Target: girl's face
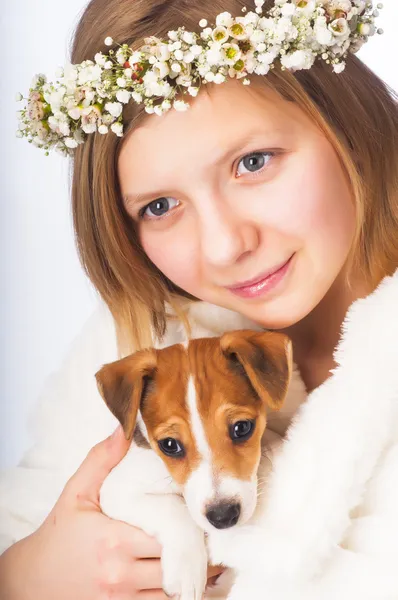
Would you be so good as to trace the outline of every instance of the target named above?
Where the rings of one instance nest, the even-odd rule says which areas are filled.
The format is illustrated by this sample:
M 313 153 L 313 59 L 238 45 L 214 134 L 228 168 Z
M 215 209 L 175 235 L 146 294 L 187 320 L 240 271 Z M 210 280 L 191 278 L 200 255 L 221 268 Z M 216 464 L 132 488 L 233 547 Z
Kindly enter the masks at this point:
M 230 81 L 199 94 L 187 112 L 171 111 L 162 116 L 152 115 L 126 139 L 119 161 L 119 176 L 126 209 L 137 223 L 142 246 L 150 259 L 171 281 L 197 298 L 237 311 L 265 327 L 278 328 L 288 327 L 305 317 L 321 301 L 344 266 L 354 234 L 355 212 L 347 178 L 334 150 L 321 131 L 294 103 L 281 100 L 274 92 L 245 87 L 240 82 Z M 241 286 L 249 280 L 262 281 L 250 286 Z M 266 274 L 282 267 L 273 277 Z

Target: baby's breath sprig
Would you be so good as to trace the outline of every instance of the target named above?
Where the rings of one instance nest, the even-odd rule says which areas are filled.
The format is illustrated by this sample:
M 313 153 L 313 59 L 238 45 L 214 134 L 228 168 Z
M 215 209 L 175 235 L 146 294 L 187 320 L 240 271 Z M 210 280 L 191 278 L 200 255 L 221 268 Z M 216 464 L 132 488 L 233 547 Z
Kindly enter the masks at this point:
M 265 75 L 279 63 L 280 68 L 294 71 L 311 68 L 317 58 L 331 65 L 335 74 L 344 71 L 347 52 L 356 52 L 375 33 L 382 33 L 381 29 L 376 30 L 375 21 L 383 5 L 366 0 L 276 0 L 267 14 L 263 14 L 264 0 L 254 0 L 255 11 L 242 10 L 243 15 L 235 17 L 226 11 L 218 15 L 214 26 L 209 26 L 206 18 L 199 21 L 200 33 L 189 32 L 183 27 L 169 32 L 165 41 L 155 37 L 146 38 L 141 48 L 133 51 L 127 44 L 119 45 L 109 35 L 104 42 L 110 49 L 107 55 L 99 51 L 94 58 L 75 65 L 69 64 L 63 69 L 59 69 L 55 83 L 47 82 L 45 74 L 36 75 L 31 84 L 28 99 L 18 94 L 17 101 L 25 100 L 27 106 L 18 112 L 19 124 L 17 135 L 44 149 L 47 155 L 52 148 L 65 155 L 72 155 L 76 147 L 86 141 L 88 135 L 93 133 L 106 134 L 111 131 L 119 137 L 123 136 L 123 106 L 132 101 L 143 105 L 147 113 L 161 115 L 173 108 L 178 111 L 185 111 L 190 107 L 184 96 L 196 97 L 202 84 L 221 84 L 231 77 L 242 81 L 243 85 L 250 85 L 250 75 Z

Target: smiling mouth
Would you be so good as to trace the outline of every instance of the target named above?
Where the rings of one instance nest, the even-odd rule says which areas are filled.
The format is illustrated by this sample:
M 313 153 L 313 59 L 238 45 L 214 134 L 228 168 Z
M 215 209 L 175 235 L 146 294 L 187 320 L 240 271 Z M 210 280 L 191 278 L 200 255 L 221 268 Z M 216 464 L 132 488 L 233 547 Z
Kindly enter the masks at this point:
M 277 266 L 264 272 L 258 276 L 252 279 L 244 281 L 240 283 L 230 286 L 224 286 L 230 290 L 238 290 L 248 288 L 267 279 L 275 274 L 283 268 L 290 261 L 292 257 L 290 257 L 286 262 L 281 263 Z
M 276 286 L 284 277 L 288 271 L 294 255 L 294 253 L 288 260 L 274 268 L 267 271 L 255 278 L 234 286 L 229 286 L 225 288 L 236 295 L 247 298 L 256 297 L 262 295 Z

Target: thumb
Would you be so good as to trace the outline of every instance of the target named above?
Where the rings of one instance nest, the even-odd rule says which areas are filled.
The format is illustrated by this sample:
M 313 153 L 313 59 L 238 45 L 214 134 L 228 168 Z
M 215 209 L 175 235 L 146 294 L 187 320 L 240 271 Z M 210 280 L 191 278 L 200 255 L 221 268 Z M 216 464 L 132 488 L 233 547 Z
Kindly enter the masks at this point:
M 70 492 L 80 500 L 88 500 L 94 503 L 99 507 L 99 495 L 102 484 L 112 469 L 122 460 L 130 446 L 132 440 L 126 440 L 122 427 L 119 425 L 113 433 L 109 437 L 95 445 L 89 452 L 79 468 L 69 481 L 67 486 Z

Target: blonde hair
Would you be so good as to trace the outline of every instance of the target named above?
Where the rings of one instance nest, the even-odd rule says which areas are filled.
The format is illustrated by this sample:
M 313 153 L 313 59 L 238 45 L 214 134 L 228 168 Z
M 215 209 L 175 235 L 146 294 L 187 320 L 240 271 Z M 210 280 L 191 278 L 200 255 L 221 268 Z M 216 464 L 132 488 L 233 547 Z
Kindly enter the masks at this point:
M 397 98 L 393 91 L 355 56 L 349 55 L 345 72 L 337 75 L 321 60 L 308 71 L 299 71 L 295 75 L 277 68 L 261 80 L 286 99 L 295 102 L 316 122 L 334 147 L 348 176 L 356 206 L 357 224 L 350 264 L 359 269 L 374 288 L 382 277 L 393 272 L 398 265 L 398 113 Z M 74 228 L 80 260 L 88 276 L 109 308 L 116 322 L 120 354 L 152 344 L 152 335 L 163 336 L 166 326 L 166 308 L 167 302 L 187 326 L 184 314 L 184 299 L 191 301 L 195 299 L 168 280 L 147 257 L 140 245 L 134 224 L 124 208 L 118 181 L 117 164 L 123 141 L 145 115 L 142 108 L 130 102 L 124 109 L 125 136 L 91 134 L 87 142 L 77 148 L 73 166 L 72 196 Z M 109 35 L 120 44 L 126 43 L 135 49 L 142 45 L 144 38 L 153 35 L 164 38 L 168 31 L 184 25 L 188 31 L 198 31 L 198 21 L 205 17 L 211 24 L 219 13 L 226 11 L 238 16 L 246 2 L 239 0 L 203 0 L 194 3 L 189 0 L 92 0 L 84 11 L 74 35 L 71 62 L 76 63 L 93 58 L 98 51 L 108 52 L 103 40 Z

